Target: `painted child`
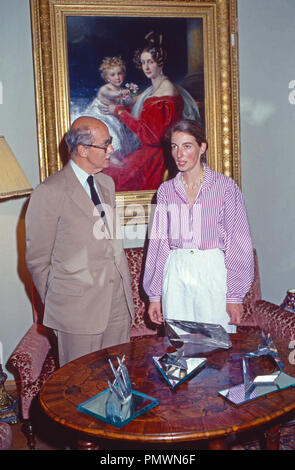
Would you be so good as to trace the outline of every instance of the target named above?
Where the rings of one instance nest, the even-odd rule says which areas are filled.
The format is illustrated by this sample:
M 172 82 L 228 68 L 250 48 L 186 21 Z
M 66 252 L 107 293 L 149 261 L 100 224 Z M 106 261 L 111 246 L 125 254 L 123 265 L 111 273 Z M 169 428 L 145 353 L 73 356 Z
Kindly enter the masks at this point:
M 134 101 L 134 97 L 129 88 L 122 88 L 126 73 L 126 66 L 121 57 L 105 57 L 102 62 L 99 69 L 102 77 L 106 83 L 99 88 L 97 95 L 90 105 L 87 108 L 84 114 L 98 118 L 108 126 L 109 132 L 113 139 L 112 144 L 114 148 L 114 152 L 111 159 L 113 164 L 121 164 L 123 157 L 130 153 L 135 148 L 140 145 L 137 136 L 132 132 L 116 117 L 105 112 L 109 104 L 120 104 L 132 105 Z

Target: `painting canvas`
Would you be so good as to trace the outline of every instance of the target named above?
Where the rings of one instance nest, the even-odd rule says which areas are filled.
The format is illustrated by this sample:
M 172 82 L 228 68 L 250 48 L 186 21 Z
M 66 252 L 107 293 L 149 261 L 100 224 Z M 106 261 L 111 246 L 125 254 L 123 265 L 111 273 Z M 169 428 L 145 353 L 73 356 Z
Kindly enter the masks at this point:
M 92 112 L 98 117 L 97 98 L 107 81 L 101 75 L 100 68 L 105 57 L 121 57 L 126 67 L 122 88 L 122 104 L 131 106 L 128 112 L 117 113 L 109 106 L 98 111 L 109 114 L 108 124 L 115 148 L 118 139 L 124 142 L 113 155 L 110 171 L 116 185 L 116 202 L 123 223 L 147 223 L 157 188 L 163 180 L 172 176 L 175 170 L 164 139 L 164 129 L 168 128 L 172 120 L 183 116 L 184 95 L 191 111 L 197 109 L 197 116 L 205 128 L 209 146 L 206 154 L 207 162 L 212 169 L 231 177 L 240 185 L 239 93 L 238 85 L 237 0 L 30 0 L 33 38 L 40 177 L 41 181 L 62 168 L 68 160 L 64 137 L 72 121 L 79 115 Z M 180 96 L 177 109 L 170 112 L 168 122 L 164 121 L 161 111 L 167 101 L 169 110 L 174 99 L 153 101 L 150 95 L 151 80 L 143 69 L 143 62 L 138 68 L 133 60 L 136 49 L 142 46 L 146 36 L 152 32 L 162 38 L 163 46 L 168 53 L 162 71 Z M 126 84 L 135 84 L 138 88 L 129 103 L 125 102 Z M 186 108 L 185 117 L 191 117 Z
M 111 157 L 111 168 L 107 171 L 115 181 L 117 191 L 143 190 L 155 190 L 163 180 L 173 175 L 174 168 L 171 157 L 163 139 L 168 128 L 182 117 L 200 120 L 205 127 L 204 104 L 203 22 L 202 18 L 134 18 L 86 16 L 67 16 L 66 23 L 69 76 L 70 122 L 82 115 L 89 115 L 100 119 L 107 125 L 113 138 L 114 153 Z M 134 60 L 135 50 L 141 50 L 147 46 L 149 38 L 160 41 L 166 55 L 161 73 L 176 87 L 174 93 L 179 94 L 179 109 L 173 105 L 176 98 L 153 96 L 154 89 L 148 72 L 144 71 Z M 126 104 L 125 108 L 131 117 L 127 116 L 127 124 L 114 115 L 102 109 L 100 97 L 110 76 L 109 71 L 120 71 L 122 67 L 122 81 L 110 86 L 119 93 L 111 101 Z M 124 93 L 131 86 L 135 91 L 131 90 L 131 100 Z M 103 75 L 100 70 L 102 63 L 104 68 Z

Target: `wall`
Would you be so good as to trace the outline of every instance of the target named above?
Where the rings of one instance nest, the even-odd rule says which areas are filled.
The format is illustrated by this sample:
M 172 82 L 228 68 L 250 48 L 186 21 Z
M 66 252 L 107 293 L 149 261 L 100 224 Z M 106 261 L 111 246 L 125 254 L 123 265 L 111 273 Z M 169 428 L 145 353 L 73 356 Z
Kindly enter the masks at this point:
M 0 79 L 3 91 L 3 100 L 0 106 L 0 134 L 5 136 L 7 141 L 32 185 L 35 186 L 39 180 L 34 89 L 29 0 L 1 0 L 0 5 Z M 0 340 L 3 344 L 5 363 L 13 349 L 32 322 L 32 312 L 27 292 L 28 286 L 28 276 L 24 261 L 24 208 L 27 198 L 19 198 L 0 202 L 0 227 L 1 233 L 0 256 Z M 8 372 L 8 378 L 13 379 L 12 375 Z
M 246 201 L 255 245 L 258 251 L 263 298 L 276 303 L 281 303 L 287 289 L 295 286 L 295 253 L 294 246 L 295 214 L 293 206 L 295 191 L 294 177 L 295 173 L 294 143 L 295 113 L 295 104 L 289 103 L 289 82 L 295 78 L 293 45 L 295 41 L 294 19 L 295 15 L 295 0 L 238 0 L 239 20 L 241 128 L 242 188 Z
M 242 186 L 248 209 L 254 242 L 258 250 L 263 298 L 279 303 L 288 287 L 295 287 L 295 255 L 293 247 L 293 234 L 295 227 L 293 205 L 295 162 L 293 155 L 295 106 L 288 102 L 289 82 L 295 78 L 293 55 L 295 2 L 291 0 L 238 0 L 239 24 L 241 116 Z M 0 0 L 0 81 L 3 85 L 3 102 L 0 106 L 0 134 L 5 136 L 32 185 L 36 186 L 39 179 L 32 55 L 29 0 Z M 28 297 L 28 276 L 24 261 L 24 212 L 25 198 L 0 202 L 0 227 L 1 233 L 0 256 L 0 339 L 4 346 L 4 363 L 8 358 L 15 346 L 32 322 L 31 306 Z M 125 246 L 137 246 L 142 244 L 143 233 L 139 238 L 126 240 Z M 8 372 L 9 379 L 13 379 L 12 375 Z

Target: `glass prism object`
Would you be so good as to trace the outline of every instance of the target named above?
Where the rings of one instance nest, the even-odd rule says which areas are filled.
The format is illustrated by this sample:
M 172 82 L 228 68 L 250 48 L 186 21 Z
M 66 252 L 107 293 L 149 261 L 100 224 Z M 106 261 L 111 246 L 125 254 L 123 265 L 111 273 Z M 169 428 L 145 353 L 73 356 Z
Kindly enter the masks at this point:
M 240 405 L 269 394 L 275 392 L 291 387 L 295 386 L 295 378 L 288 375 L 283 372 L 279 372 L 271 375 L 257 376 L 251 384 L 247 384 L 243 383 L 221 391 L 218 393 L 223 396 L 234 404 L 236 405 Z
M 158 400 L 134 390 L 131 390 L 131 394 L 129 399 L 126 403 L 122 404 L 113 393 L 110 389 L 106 389 L 106 390 L 78 405 L 77 408 L 78 410 L 116 427 L 121 428 L 139 416 L 157 405 L 158 405 Z
M 117 357 L 118 366 L 116 369 L 110 359 L 108 359 L 114 378 L 112 383 L 108 380 L 109 388 L 78 405 L 77 409 L 96 418 L 120 428 L 140 415 L 158 404 L 158 400 L 132 389 L 130 380 L 127 368 L 125 364 L 125 354 L 121 359 Z
M 219 348 L 228 349 L 232 346 L 229 335 L 221 325 L 209 323 L 194 322 L 181 320 L 167 319 L 165 321 L 165 326 L 166 334 L 172 346 L 176 349 L 182 348 L 186 345 L 192 346 L 193 345 L 197 346 L 199 352 L 204 351 L 208 351 Z
M 270 334 L 266 334 L 262 330 L 261 337 L 261 343 L 258 347 L 256 351 L 250 352 L 246 354 L 246 356 L 251 357 L 267 356 L 271 356 L 280 370 L 283 370 L 284 366 L 279 357 L 279 355 L 276 347 Z
M 172 353 L 167 353 L 160 357 L 152 357 L 155 365 L 161 373 L 172 389 L 179 385 L 188 379 L 199 369 L 206 364 L 206 358 L 186 357 L 184 356 L 183 351 L 176 351 Z
M 223 396 L 236 405 L 239 405 L 274 392 L 295 386 L 295 378 L 283 372 L 284 365 L 280 359 L 277 349 L 272 338 L 268 333 L 266 336 L 263 330 L 261 335 L 262 339 L 261 343 L 255 351 L 249 352 L 242 354 L 233 354 L 231 358 L 241 359 L 242 365 L 243 383 L 221 391 L 218 393 Z M 249 361 L 256 361 L 262 356 L 267 356 L 272 359 L 277 369 L 273 373 L 255 375 L 254 379 L 250 371 Z M 265 363 L 264 368 L 268 366 Z

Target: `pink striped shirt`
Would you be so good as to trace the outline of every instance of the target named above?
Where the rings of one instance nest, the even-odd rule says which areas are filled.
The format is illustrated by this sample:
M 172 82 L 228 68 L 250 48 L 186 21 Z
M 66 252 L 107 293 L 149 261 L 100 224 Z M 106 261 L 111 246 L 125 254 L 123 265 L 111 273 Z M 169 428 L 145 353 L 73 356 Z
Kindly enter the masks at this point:
M 206 169 L 204 181 L 200 191 L 192 207 L 190 208 L 183 184 L 179 172 L 175 178 L 161 184 L 157 193 L 157 203 L 149 235 L 149 243 L 143 281 L 144 288 L 151 301 L 159 301 L 162 293 L 162 281 L 164 267 L 170 250 L 180 248 L 204 250 L 218 248 L 224 252 L 227 275 L 227 302 L 240 303 L 250 288 L 254 277 L 254 269 L 253 250 L 247 214 L 242 194 L 238 187 L 232 179 L 210 169 L 208 165 L 205 165 Z

